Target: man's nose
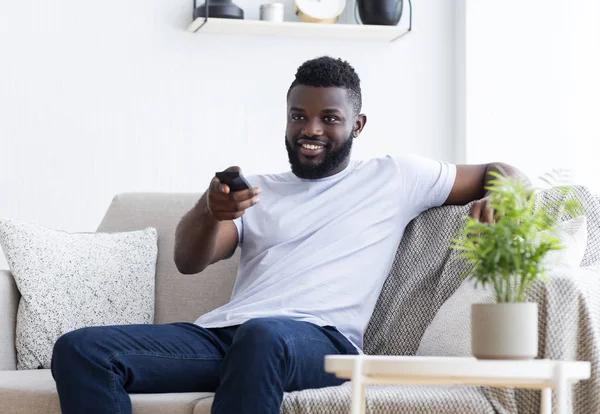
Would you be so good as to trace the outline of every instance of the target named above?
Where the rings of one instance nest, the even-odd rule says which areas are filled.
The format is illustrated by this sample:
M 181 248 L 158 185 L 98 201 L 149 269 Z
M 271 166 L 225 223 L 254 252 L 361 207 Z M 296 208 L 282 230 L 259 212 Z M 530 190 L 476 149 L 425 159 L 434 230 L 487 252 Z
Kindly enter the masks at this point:
M 323 135 L 323 128 L 321 123 L 319 119 L 309 119 L 305 125 L 304 129 L 303 130 L 303 135 L 310 137 L 313 136 L 319 136 Z

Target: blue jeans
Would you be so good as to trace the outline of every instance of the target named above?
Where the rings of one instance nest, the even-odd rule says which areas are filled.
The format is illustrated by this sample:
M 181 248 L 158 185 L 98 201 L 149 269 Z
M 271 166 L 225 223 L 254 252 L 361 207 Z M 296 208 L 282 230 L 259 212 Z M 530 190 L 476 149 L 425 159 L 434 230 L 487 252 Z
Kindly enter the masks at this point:
M 280 318 L 258 318 L 237 326 L 208 329 L 189 323 L 178 323 L 159 325 L 131 325 L 82 328 L 68 333 L 59 338 L 54 347 L 51 368 L 57 387 L 63 414 L 132 413 L 132 407 L 128 393 L 208 392 L 216 392 L 211 413 L 279 413 L 284 392 L 338 385 L 344 381 L 324 371 L 324 356 L 330 354 L 357 354 L 356 348 L 333 327 L 322 327 L 309 323 Z

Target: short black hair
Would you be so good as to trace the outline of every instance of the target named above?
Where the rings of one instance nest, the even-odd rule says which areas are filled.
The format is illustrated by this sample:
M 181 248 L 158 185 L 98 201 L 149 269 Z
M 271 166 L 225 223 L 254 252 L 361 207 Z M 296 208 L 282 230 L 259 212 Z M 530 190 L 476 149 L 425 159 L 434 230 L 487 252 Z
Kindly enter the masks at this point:
M 300 85 L 315 87 L 338 87 L 346 89 L 356 117 L 360 113 L 362 105 L 362 96 L 359 76 L 348 62 L 339 58 L 335 59 L 328 56 L 322 56 L 305 62 L 298 68 L 295 77 L 288 91 L 287 97 L 295 86 Z

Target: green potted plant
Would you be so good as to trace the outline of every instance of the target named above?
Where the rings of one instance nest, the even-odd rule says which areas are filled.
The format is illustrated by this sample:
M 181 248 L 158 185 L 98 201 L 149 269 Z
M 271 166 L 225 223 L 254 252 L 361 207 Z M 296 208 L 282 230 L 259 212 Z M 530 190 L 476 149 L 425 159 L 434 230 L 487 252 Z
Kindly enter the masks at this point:
M 538 314 L 537 303 L 527 302 L 527 291 L 535 282 L 546 279 L 545 258 L 549 252 L 564 248 L 555 230 L 560 216 L 567 213 L 574 217 L 582 210 L 578 199 L 562 197 L 560 201 L 536 209 L 536 194 L 525 181 L 490 172 L 494 179 L 488 182 L 488 207 L 494 211 L 492 223 L 485 223 L 469 217 L 458 237 L 453 240 L 451 248 L 461 251 L 458 257 L 466 260 L 471 269 L 462 276 L 470 278 L 476 287 L 492 288 L 497 303 L 473 304 L 471 310 L 471 333 L 472 352 L 475 357 L 485 359 L 529 359 L 537 357 L 538 339 Z M 571 191 L 569 186 L 554 186 L 557 190 L 565 192 Z

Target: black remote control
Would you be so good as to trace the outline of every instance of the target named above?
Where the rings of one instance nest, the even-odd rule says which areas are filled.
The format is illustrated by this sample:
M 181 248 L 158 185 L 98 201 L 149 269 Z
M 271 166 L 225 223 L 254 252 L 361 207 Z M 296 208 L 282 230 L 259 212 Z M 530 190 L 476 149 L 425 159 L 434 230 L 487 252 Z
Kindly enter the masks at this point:
M 222 184 L 229 186 L 231 192 L 246 190 L 251 188 L 251 186 L 246 180 L 239 172 L 235 171 L 224 171 L 220 172 L 216 172 L 216 176 Z

